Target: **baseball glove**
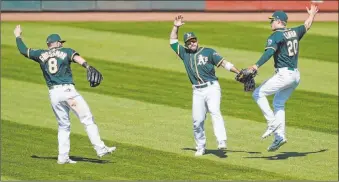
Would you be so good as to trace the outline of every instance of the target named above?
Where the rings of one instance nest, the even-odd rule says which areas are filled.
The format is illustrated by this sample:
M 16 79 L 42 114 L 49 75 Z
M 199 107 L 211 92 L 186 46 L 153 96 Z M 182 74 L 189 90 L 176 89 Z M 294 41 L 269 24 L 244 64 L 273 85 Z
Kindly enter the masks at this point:
M 103 79 L 103 77 L 101 73 L 93 67 L 91 66 L 90 65 L 87 69 L 87 79 L 90 83 L 91 88 L 92 87 L 95 87 L 99 85 Z
M 248 92 L 249 91 L 253 91 L 255 88 L 255 82 L 254 78 L 257 74 L 257 71 L 255 70 L 250 69 L 246 68 L 248 69 L 243 69 L 236 75 L 235 80 L 240 82 L 244 84 L 244 91 Z
M 253 91 L 255 88 L 255 81 L 253 77 L 252 79 L 244 83 L 244 91 L 247 92 Z

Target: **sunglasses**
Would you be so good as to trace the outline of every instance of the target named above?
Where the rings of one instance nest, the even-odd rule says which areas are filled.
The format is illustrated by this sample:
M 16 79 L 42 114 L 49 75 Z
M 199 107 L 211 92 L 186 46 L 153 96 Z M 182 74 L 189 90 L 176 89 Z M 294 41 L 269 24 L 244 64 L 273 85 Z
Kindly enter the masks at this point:
M 275 20 L 276 19 L 271 19 L 270 24 L 272 24 Z
M 198 42 L 197 41 L 197 39 L 191 39 L 187 41 L 186 44 L 189 45 L 192 43 Z

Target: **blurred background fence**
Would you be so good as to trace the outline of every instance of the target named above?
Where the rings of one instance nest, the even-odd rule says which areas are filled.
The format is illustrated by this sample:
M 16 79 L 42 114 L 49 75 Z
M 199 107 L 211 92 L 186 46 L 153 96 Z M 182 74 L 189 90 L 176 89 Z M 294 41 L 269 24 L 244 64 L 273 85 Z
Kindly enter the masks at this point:
M 169 11 L 185 11 L 208 12 L 270 12 L 276 10 L 283 10 L 289 12 L 304 12 L 306 11 L 305 7 L 309 5 L 311 1 L 282 1 L 278 0 L 274 1 L 218 1 L 207 0 L 191 1 L 150 1 L 144 0 L 136 1 L 138 0 L 117 1 L 89 0 L 85 1 L 77 0 L 64 1 L 44 0 L 1 0 L 1 12 L 47 12 L 52 11 L 54 12 L 59 11 L 63 12 L 90 11 L 122 12 L 126 11 L 135 12 L 145 12 L 150 11 L 154 12 Z M 322 12 L 338 12 L 338 0 L 332 1 L 326 1 L 326 0 L 318 5 Z

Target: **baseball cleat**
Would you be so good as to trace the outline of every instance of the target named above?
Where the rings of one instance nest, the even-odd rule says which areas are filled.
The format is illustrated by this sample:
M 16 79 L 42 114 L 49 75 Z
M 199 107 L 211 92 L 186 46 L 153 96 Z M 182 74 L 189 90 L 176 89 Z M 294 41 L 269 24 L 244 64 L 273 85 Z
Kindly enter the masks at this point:
M 219 141 L 218 144 L 218 148 L 219 150 L 223 150 L 227 149 L 227 145 L 225 140 L 221 140 L 223 141 Z
M 195 154 L 195 156 L 201 156 L 205 154 L 205 150 L 203 147 L 202 149 L 198 149 Z
M 116 147 L 108 147 L 106 146 L 100 151 L 101 152 L 96 155 L 100 158 L 101 158 L 106 155 L 109 154 L 110 154 L 116 150 Z
M 264 139 L 268 137 L 269 136 L 280 127 L 281 123 L 277 124 L 279 125 L 272 125 L 268 126 L 266 131 L 265 132 L 262 136 L 262 139 Z
M 279 140 L 275 140 L 272 144 L 272 145 L 267 148 L 267 151 L 272 152 L 277 150 L 283 145 L 288 142 L 287 141 L 286 139 L 281 139 Z
M 58 160 L 57 163 L 60 164 L 73 164 L 77 163 L 77 162 L 70 159 L 67 159 L 63 161 Z

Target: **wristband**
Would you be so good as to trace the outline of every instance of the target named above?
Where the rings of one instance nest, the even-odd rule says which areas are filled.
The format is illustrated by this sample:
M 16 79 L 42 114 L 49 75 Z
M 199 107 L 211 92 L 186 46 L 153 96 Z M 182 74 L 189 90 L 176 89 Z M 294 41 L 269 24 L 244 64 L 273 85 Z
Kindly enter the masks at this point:
M 82 63 L 82 65 L 84 68 L 88 68 L 89 66 L 87 62 L 83 62 L 85 63 Z

